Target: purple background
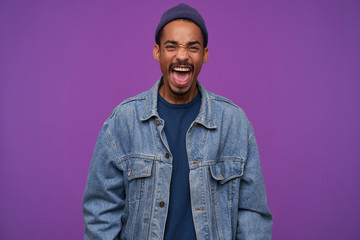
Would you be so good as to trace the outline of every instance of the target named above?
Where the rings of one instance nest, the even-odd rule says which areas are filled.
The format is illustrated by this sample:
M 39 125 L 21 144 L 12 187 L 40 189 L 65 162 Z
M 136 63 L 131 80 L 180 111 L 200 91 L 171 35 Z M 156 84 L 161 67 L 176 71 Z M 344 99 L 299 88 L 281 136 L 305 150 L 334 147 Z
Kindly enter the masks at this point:
M 359 239 L 360 183 L 360 96 L 360 2 L 356 0 L 234 1 L 193 1 L 189 3 L 201 12 L 206 21 L 209 33 L 209 62 L 205 64 L 199 78 L 207 89 L 229 98 L 244 109 L 253 125 L 259 145 L 269 204 L 274 217 L 273 240 L 324 239 Z M 174 1 L 135 1 L 131 2 L 109 1 L 23 1 L 1 0 L 0 5 L 0 186 L 0 239 L 83 239 L 83 226 L 81 202 L 92 153 L 100 128 L 115 106 L 125 99 L 151 87 L 160 75 L 159 65 L 152 57 L 155 28 L 164 10 L 178 3 Z

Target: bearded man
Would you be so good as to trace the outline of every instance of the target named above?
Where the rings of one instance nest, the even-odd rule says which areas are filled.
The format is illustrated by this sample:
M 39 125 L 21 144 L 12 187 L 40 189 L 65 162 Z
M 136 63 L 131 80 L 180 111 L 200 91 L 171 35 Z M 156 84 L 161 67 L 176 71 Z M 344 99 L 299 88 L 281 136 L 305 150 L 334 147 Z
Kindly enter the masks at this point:
M 90 166 L 83 202 L 83 212 L 85 223 L 85 239 L 200 239 L 245 239 L 271 239 L 272 219 L 268 206 L 257 146 L 253 129 L 244 112 L 229 100 L 205 90 L 197 79 L 203 64 L 209 60 L 208 34 L 204 20 L 197 10 L 185 4 L 179 4 L 164 13 L 156 29 L 153 56 L 160 64 L 162 75 L 150 90 L 126 100 L 116 107 L 109 118 L 104 124 L 97 141 Z

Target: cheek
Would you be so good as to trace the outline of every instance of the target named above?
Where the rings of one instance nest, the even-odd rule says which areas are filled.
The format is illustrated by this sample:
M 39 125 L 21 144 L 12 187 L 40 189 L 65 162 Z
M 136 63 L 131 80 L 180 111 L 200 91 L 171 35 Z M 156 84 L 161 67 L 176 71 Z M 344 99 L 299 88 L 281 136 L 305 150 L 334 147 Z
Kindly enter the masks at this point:
M 199 55 L 195 55 L 197 56 L 193 56 L 192 58 L 194 65 L 198 66 L 196 67 L 202 66 L 203 62 L 203 57 Z
M 203 64 L 203 63 L 202 59 L 198 59 L 196 63 L 196 64 L 197 71 L 199 71 L 201 68 Z
M 160 66 L 162 70 L 165 69 L 166 69 L 167 61 L 163 58 L 161 58 L 160 61 Z
M 166 72 L 168 68 L 166 63 L 164 62 L 162 63 L 161 64 L 161 69 L 164 74 Z
M 161 70 L 162 69 L 167 70 L 170 62 L 170 60 L 169 56 L 162 56 L 160 59 Z

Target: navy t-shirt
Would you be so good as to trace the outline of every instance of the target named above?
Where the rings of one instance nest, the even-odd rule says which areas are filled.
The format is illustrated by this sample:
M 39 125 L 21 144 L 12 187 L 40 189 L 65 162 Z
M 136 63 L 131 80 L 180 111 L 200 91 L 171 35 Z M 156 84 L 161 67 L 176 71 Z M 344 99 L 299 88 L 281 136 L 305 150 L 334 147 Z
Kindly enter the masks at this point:
M 170 199 L 165 229 L 165 240 L 180 240 L 184 239 L 189 240 L 196 239 L 196 237 L 192 215 L 191 207 L 189 181 L 189 167 L 186 149 L 186 134 L 191 124 L 198 115 L 201 103 L 201 98 L 199 92 L 191 102 L 184 104 L 173 104 L 169 103 L 158 94 L 158 113 L 165 123 L 164 128 L 165 133 L 173 158 L 173 167 L 170 188 Z

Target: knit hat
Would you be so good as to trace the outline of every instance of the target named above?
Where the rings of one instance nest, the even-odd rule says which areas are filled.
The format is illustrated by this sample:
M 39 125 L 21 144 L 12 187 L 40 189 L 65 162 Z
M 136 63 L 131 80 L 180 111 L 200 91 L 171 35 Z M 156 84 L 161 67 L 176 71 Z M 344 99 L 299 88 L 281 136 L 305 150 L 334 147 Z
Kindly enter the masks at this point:
M 171 8 L 164 12 L 158 25 L 156 29 L 155 36 L 155 40 L 158 45 L 159 41 L 158 36 L 164 26 L 170 22 L 177 19 L 187 19 L 195 23 L 201 30 L 203 34 L 204 40 L 204 47 L 206 47 L 208 43 L 208 34 L 204 20 L 200 14 L 196 9 L 189 6 L 183 3 L 180 3 L 180 4 L 172 8 Z

